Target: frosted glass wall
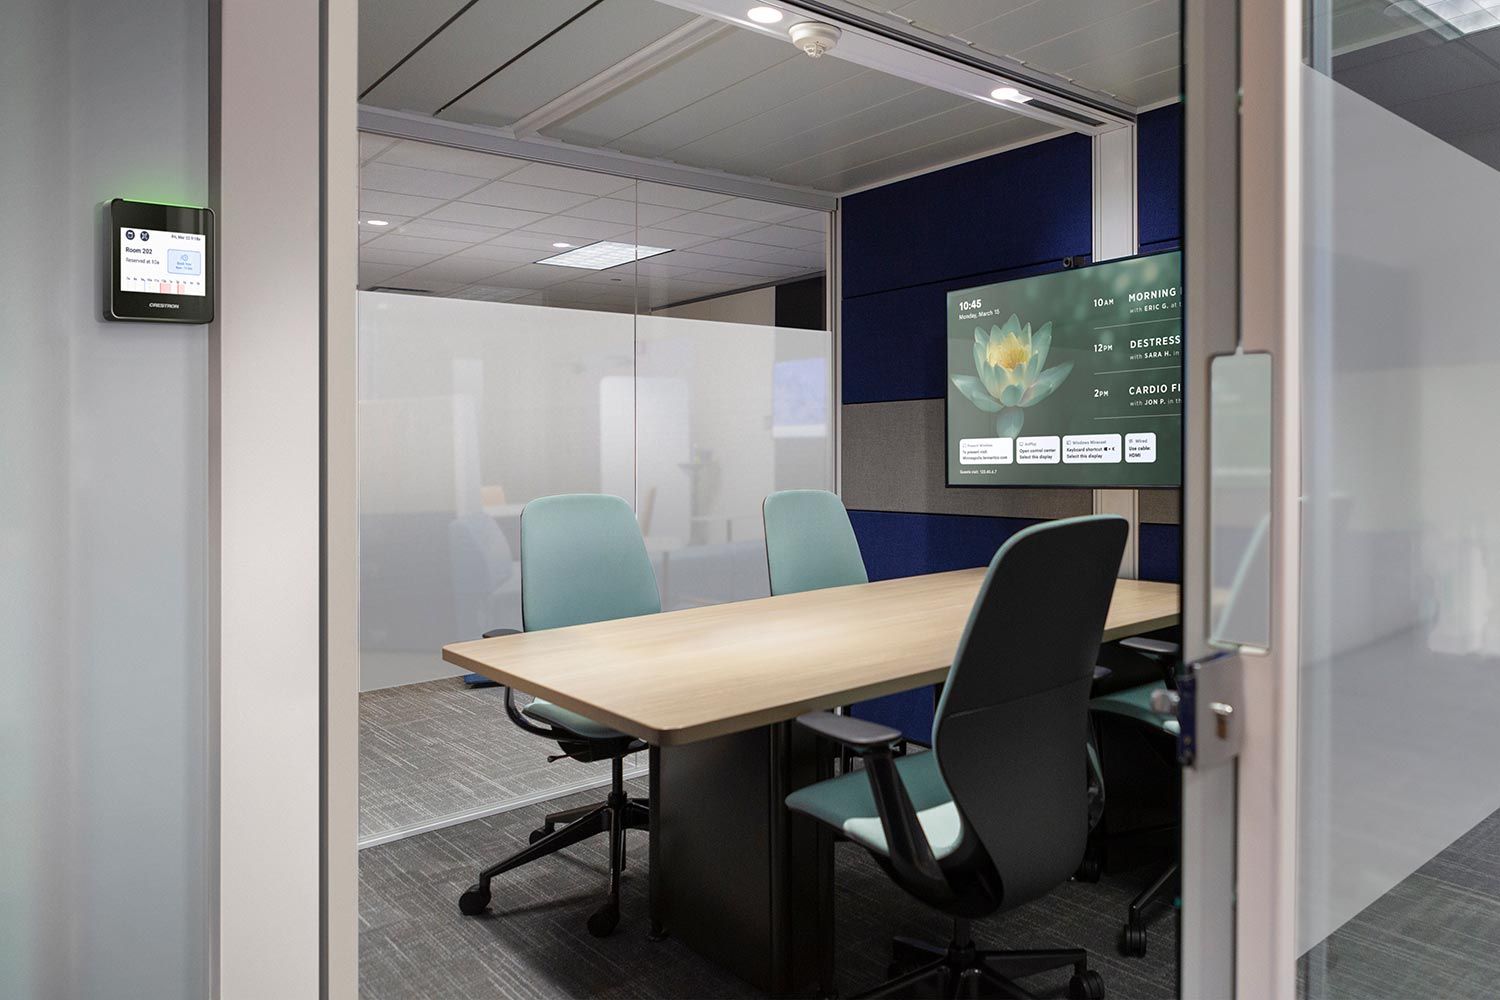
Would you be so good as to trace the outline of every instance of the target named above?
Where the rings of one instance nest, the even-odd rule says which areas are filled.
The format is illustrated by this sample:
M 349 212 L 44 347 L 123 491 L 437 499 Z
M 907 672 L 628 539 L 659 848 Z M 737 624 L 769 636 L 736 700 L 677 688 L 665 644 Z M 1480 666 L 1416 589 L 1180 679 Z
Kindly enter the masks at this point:
M 104 322 L 101 318 L 101 205 L 120 196 L 203 204 L 208 196 L 208 4 L 184 0 L 129 4 L 58 0 L 7 0 L 0 24 L 0 204 L 5 205 L 5 238 L 0 241 L 0 617 L 0 998 L 184 1000 L 209 996 L 212 899 L 209 690 L 206 608 L 208 549 L 208 330 L 200 326 Z
M 1500 339 L 1496 335 L 1500 245 L 1488 220 L 1500 218 L 1500 173 L 1310 68 L 1305 73 L 1303 468 L 1300 804 L 1300 946 L 1312 948 L 1500 807 L 1500 725 L 1500 467 L 1491 437 L 1500 420 Z M 1369 984 L 1354 950 L 1337 962 L 1322 948 L 1307 970 L 1305 990 L 1315 996 L 1365 991 Z M 1403 948 L 1443 932 L 1441 910 L 1402 927 Z M 1491 965 L 1490 946 L 1474 937 L 1472 961 Z
M 453 675 L 440 659 L 440 646 L 498 627 L 520 627 L 518 518 L 525 501 L 554 493 L 612 491 L 632 496 L 634 318 L 628 314 L 365 292 L 359 294 L 359 402 L 362 688 L 368 689 Z
M 664 608 L 672 609 L 759 597 L 769 593 L 760 504 L 769 491 L 794 488 L 833 488 L 830 336 L 827 332 L 653 316 L 640 318 L 638 337 L 637 423 L 638 515 L 650 549 L 656 555 Z
M 635 505 L 668 609 L 764 596 L 768 585 L 759 504 L 774 489 L 832 486 L 831 338 L 827 331 L 364 292 L 360 294 L 360 404 L 362 688 L 369 689 L 454 675 L 440 660 L 441 645 L 497 627 L 520 627 L 519 513 L 527 500 L 562 492 L 607 492 L 624 497 Z

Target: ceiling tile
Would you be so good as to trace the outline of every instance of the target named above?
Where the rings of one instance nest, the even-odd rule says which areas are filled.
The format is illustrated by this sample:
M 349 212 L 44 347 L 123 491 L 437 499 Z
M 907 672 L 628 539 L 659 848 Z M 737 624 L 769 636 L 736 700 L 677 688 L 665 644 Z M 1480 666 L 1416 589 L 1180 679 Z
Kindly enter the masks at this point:
M 406 270 L 404 266 L 373 263 L 361 263 L 358 270 L 358 285 L 367 286 L 383 283 Z
M 444 240 L 430 239 L 393 234 L 380 237 L 369 244 L 372 248 L 410 251 L 445 255 L 465 248 L 470 245 L 466 243 Z
M 654 0 L 604 0 L 545 41 L 538 32 L 526 40 L 530 43 L 540 42 L 503 70 L 486 80 L 443 112 L 442 117 L 477 124 L 505 126 L 571 90 L 691 20 L 693 15 Z M 566 9 L 558 24 L 582 5 L 573 0 L 556 5 Z M 503 5 L 517 0 L 497 0 Z
M 765 244 L 773 246 L 797 248 L 823 244 L 823 235 L 807 230 L 788 226 L 773 225 L 738 233 L 737 239 L 748 242 Z
M 504 271 L 494 279 L 493 283 L 510 287 L 539 289 L 574 280 L 576 273 L 575 269 L 531 263 Z
M 710 214 L 726 216 L 765 223 L 783 222 L 804 216 L 806 211 L 796 207 L 742 198 L 734 198 L 716 204 L 707 210 Z
M 442 25 L 446 20 L 463 7 L 466 0 L 425 0 L 421 3 L 413 3 L 408 0 L 359 0 L 358 58 L 358 84 L 361 91 L 365 90 Z
M 680 208 L 684 210 L 698 210 L 730 200 L 727 195 L 645 181 L 636 184 L 636 200 L 644 204 L 649 204 Z
M 682 214 L 658 224 L 655 228 L 711 236 L 727 236 L 748 230 L 758 228 L 761 224 L 757 222 L 704 213 L 693 212 Z
M 532 163 L 507 177 L 511 182 L 564 191 L 600 196 L 615 193 L 636 183 L 630 178 L 585 171 L 543 163 Z
M 467 176 L 382 163 L 377 160 L 364 166 L 360 173 L 361 187 L 373 190 L 446 199 L 457 198 L 482 185 L 482 180 Z
M 366 213 L 389 213 L 405 217 L 413 217 L 421 215 L 443 204 L 445 199 L 415 196 L 361 188 L 359 200 L 360 211 Z
M 637 230 L 635 236 L 637 244 L 684 249 L 707 242 L 714 237 L 708 236 L 669 231 L 654 227 Z
M 469 258 L 448 257 L 401 274 L 402 281 L 411 280 L 418 283 L 437 282 L 453 282 L 468 284 L 487 278 L 506 268 L 502 262 L 480 260 Z
M 396 141 L 388 137 L 369 133 L 359 133 L 359 154 L 360 162 L 363 163 L 373 158 Z
M 572 208 L 591 200 L 590 194 L 560 190 L 501 179 L 468 194 L 464 200 L 497 206 L 530 210 L 547 214 L 559 212 Z
M 526 165 L 526 161 L 472 150 L 462 149 L 431 143 L 406 140 L 401 142 L 377 156 L 377 162 L 441 171 L 484 179 L 495 179 L 513 172 Z
M 613 223 L 573 218 L 557 215 L 542 220 L 524 227 L 524 231 L 593 240 L 607 240 L 619 237 L 629 237 L 634 231 L 633 227 Z
M 515 247 L 546 252 L 537 254 L 534 259 L 539 259 L 544 256 L 548 256 L 557 252 L 551 245 L 557 241 L 557 236 L 516 230 L 497 237 L 487 245 Z
M 382 213 L 378 220 L 389 224 L 385 226 L 375 226 L 362 219 L 359 225 L 359 238 L 361 243 L 366 243 L 391 234 L 397 228 L 410 220 L 406 217 Z
M 591 0 L 476 0 L 447 27 L 361 99 L 377 107 L 431 114 L 585 8 Z M 411 0 L 382 0 L 418 10 L 428 7 L 427 2 L 415 3 Z M 426 34 L 411 39 L 414 47 Z M 398 59 L 410 51 L 410 46 L 394 58 Z M 362 8 L 361 28 L 367 19 Z M 443 23 L 440 17 L 432 28 Z
M 408 236 L 464 242 L 470 244 L 483 243 L 501 234 L 501 229 L 424 219 L 419 219 L 399 227 L 399 234 Z
M 366 246 L 361 248 L 359 258 L 361 264 L 368 263 L 399 265 L 405 268 L 414 268 L 431 262 L 437 258 L 437 254 L 377 248 Z
M 575 217 L 647 226 L 657 225 L 665 220 L 682 214 L 681 209 L 637 203 L 624 197 L 597 199 L 568 210 L 565 214 Z M 622 195 L 629 196 L 632 192 L 624 191 Z
M 498 229 L 517 228 L 547 217 L 544 213 L 476 204 L 466 201 L 453 201 L 428 213 L 426 219 L 491 227 Z
M 469 259 L 481 259 L 513 264 L 533 262 L 543 255 L 553 252 L 552 248 L 530 248 L 504 245 L 495 243 L 483 243 L 455 253 L 455 257 Z

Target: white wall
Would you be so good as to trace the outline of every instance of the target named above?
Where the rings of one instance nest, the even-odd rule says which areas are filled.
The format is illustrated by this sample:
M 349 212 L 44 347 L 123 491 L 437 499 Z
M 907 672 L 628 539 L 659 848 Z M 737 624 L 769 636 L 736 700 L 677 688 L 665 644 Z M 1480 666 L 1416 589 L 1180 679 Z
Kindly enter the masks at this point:
M 208 9 L 195 0 L 102 3 L 85 0 L 10 0 L 0 28 L 0 204 L 5 204 L 6 236 L 0 243 L 0 620 L 0 996 L 20 998 L 202 998 L 210 987 L 209 761 L 206 617 L 208 485 L 208 331 L 200 326 L 102 322 L 101 203 L 118 196 L 208 204 Z
M 1500 174 L 1318 73 L 1305 70 L 1306 104 L 1304 331 L 1302 583 L 1299 946 L 1308 949 L 1500 806 L 1494 763 L 1500 751 L 1500 475 L 1492 434 L 1500 422 L 1500 337 L 1495 336 L 1500 246 L 1488 221 L 1500 216 Z

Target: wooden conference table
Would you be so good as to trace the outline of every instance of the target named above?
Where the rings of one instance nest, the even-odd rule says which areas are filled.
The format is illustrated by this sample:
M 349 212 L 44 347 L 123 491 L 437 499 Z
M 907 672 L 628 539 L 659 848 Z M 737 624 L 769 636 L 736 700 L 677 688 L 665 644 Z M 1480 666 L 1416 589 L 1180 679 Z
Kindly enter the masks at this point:
M 944 680 L 985 570 L 972 569 L 864 584 L 452 644 L 442 650 L 446 661 L 576 711 L 652 744 L 650 872 L 653 929 L 664 929 L 762 989 L 779 994 L 832 984 L 832 840 L 814 822 L 790 815 L 782 803 L 788 792 L 832 774 L 833 751 L 792 721 L 796 715 L 933 684 Z M 1119 580 L 1106 622 L 1105 641 L 1150 632 L 1179 622 L 1178 588 L 1173 584 Z

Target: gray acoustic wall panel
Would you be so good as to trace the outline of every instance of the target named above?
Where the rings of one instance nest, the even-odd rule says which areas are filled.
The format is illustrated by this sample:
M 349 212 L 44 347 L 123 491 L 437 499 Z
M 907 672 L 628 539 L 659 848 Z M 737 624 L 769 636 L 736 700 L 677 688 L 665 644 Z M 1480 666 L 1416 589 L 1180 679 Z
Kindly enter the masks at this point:
M 945 481 L 944 401 L 938 398 L 876 403 L 850 404 L 842 406 L 843 498 L 850 509 L 1035 518 L 1053 518 L 1089 514 L 1092 510 L 1092 491 L 1084 489 L 1025 489 L 946 488 Z
M 1145 523 L 1176 524 L 1181 523 L 1181 498 L 1179 489 L 1139 489 L 1139 520 Z

